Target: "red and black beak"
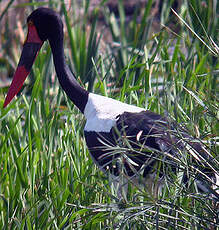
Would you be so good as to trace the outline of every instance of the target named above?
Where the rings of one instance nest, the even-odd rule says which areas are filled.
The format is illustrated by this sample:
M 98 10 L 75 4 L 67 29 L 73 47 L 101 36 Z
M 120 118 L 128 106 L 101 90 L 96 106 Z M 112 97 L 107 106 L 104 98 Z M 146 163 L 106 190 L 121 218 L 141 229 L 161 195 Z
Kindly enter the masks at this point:
M 10 102 L 13 98 L 20 90 L 21 89 L 24 82 L 30 72 L 32 66 L 43 43 L 44 42 L 40 39 L 38 34 L 36 28 L 32 22 L 31 20 L 28 24 L 28 32 L 27 37 L 24 43 L 22 53 L 15 73 L 11 84 L 8 91 L 3 107 L 5 108 Z

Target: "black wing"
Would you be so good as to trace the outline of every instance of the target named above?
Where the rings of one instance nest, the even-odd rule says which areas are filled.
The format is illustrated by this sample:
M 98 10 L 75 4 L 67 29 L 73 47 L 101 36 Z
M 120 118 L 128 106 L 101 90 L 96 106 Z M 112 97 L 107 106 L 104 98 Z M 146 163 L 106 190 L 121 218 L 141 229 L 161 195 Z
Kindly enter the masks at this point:
M 198 165 L 202 165 L 200 170 L 215 182 L 215 171 L 203 164 L 203 162 L 209 161 L 209 156 L 200 143 L 196 142 L 194 138 L 188 135 L 187 131 L 183 129 L 173 122 L 170 122 L 165 118 L 157 114 L 150 111 L 141 111 L 143 112 L 135 113 L 125 112 L 117 117 L 117 122 L 115 127 L 113 127 L 109 133 L 99 132 L 101 133 L 91 132 L 85 132 L 85 137 L 90 153 L 100 168 L 105 172 L 108 170 L 113 174 L 117 176 L 121 173 L 121 169 L 127 176 L 133 176 L 141 171 L 144 177 L 154 172 L 159 168 L 159 176 L 162 177 L 166 172 L 168 170 L 175 172 L 177 168 L 177 161 L 183 157 L 183 154 L 187 152 L 191 157 L 195 167 L 198 168 Z M 185 175 L 184 181 L 187 180 Z
M 117 123 L 115 127 L 113 127 L 109 133 L 102 132 L 98 133 L 94 132 L 85 132 L 85 137 L 90 153 L 98 165 L 100 167 L 105 171 L 109 169 L 114 175 L 118 175 L 122 167 L 121 164 L 124 165 L 125 172 L 128 176 L 132 176 L 141 169 L 144 164 L 144 176 L 155 166 L 153 165 L 157 162 L 154 158 L 152 152 L 157 151 L 162 151 L 173 152 L 173 141 L 167 131 L 169 130 L 168 123 L 163 117 L 150 111 L 143 111 L 139 113 L 135 113 L 125 112 L 117 117 Z M 145 147 L 147 147 L 148 151 L 145 151 Z M 142 147 L 144 147 L 144 151 L 142 151 Z M 118 159 L 120 159 L 120 163 L 119 163 Z
M 130 113 L 126 112 L 120 115 L 118 120 L 117 125 L 114 129 L 118 136 L 117 142 L 118 144 L 119 140 L 122 145 L 128 144 L 127 149 L 131 149 L 126 152 L 126 159 L 124 163 L 126 171 L 129 176 L 136 174 L 139 170 L 143 170 L 143 176 L 145 177 L 149 174 L 155 172 L 159 167 L 159 176 L 161 177 L 165 171 L 169 169 L 175 173 L 176 168 L 176 164 L 170 158 L 163 154 L 163 152 L 167 152 L 174 157 L 177 153 L 176 149 L 182 144 L 178 143 L 177 142 L 176 138 L 171 135 L 172 130 L 170 126 L 168 121 L 163 117 L 157 114 L 150 111 L 143 111 L 139 113 Z

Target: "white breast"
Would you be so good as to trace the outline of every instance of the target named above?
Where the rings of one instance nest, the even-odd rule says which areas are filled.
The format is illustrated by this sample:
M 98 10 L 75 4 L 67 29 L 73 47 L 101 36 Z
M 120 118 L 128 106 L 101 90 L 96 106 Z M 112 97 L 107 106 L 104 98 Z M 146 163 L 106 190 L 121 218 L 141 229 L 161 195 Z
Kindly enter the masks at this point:
M 84 112 L 84 114 L 87 120 L 86 123 L 84 130 L 86 131 L 105 132 L 109 132 L 112 127 L 116 124 L 116 117 L 121 114 L 125 112 L 132 112 L 134 113 L 144 111 L 144 109 L 142 108 L 126 104 L 116 100 L 102 96 L 90 93 L 88 99 Z

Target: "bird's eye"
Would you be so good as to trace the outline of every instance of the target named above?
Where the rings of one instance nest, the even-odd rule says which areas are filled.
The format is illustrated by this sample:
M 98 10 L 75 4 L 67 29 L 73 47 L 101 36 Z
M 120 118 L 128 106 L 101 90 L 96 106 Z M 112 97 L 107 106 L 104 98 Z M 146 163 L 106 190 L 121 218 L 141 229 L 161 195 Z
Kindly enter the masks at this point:
M 34 24 L 32 20 L 28 21 L 28 26 L 33 26 Z
M 33 21 L 31 20 L 30 20 L 26 23 L 28 24 L 28 28 L 32 26 L 34 25 Z M 27 42 L 28 36 L 28 32 L 24 41 L 24 44 Z M 28 29 L 28 30 L 29 30 L 30 29 Z

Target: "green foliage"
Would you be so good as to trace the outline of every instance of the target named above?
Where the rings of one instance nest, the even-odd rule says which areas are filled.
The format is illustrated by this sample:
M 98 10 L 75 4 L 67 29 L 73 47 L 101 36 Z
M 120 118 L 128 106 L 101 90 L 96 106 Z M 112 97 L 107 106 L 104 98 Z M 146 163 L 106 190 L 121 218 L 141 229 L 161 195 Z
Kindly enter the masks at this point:
M 55 75 L 50 48 L 46 45 L 42 48 L 31 73 L 31 81 L 32 89 L 25 87 L 19 96 L 6 109 L 2 108 L 7 89 L 0 88 L 0 229 L 211 229 L 218 228 L 218 208 L 211 198 L 199 193 L 193 181 L 197 173 L 192 170 L 188 188 L 183 185 L 181 173 L 171 176 L 174 182 L 165 184 L 162 194 L 157 199 L 151 196 L 148 191 L 137 186 L 129 186 L 127 200 L 119 201 L 111 192 L 107 176 L 102 174 L 95 166 L 88 152 L 83 134 L 84 118 L 60 89 Z M 103 37 L 97 35 L 98 9 L 94 10 L 92 20 L 87 31 L 89 1 L 84 1 L 81 7 L 83 14 L 76 17 L 73 10 L 79 7 L 74 0 L 70 10 L 63 2 L 49 1 L 48 5 L 60 11 L 66 25 L 65 43 L 67 60 L 78 78 L 89 90 L 101 94 L 169 116 L 187 128 L 192 135 L 205 144 L 216 161 L 208 163 L 217 170 L 219 129 L 218 76 L 219 63 L 217 49 L 218 28 L 217 1 L 188 1 L 182 3 L 182 10 L 178 14 L 179 31 L 174 34 L 162 28 L 159 33 L 153 33 L 151 12 L 154 1 L 150 1 L 141 12 L 140 23 L 138 17 L 140 13 L 137 9 L 132 18 L 127 23 L 123 1 L 118 1 L 119 19 L 105 7 L 103 10 L 106 24 L 112 39 L 111 44 L 105 44 L 104 51 L 100 51 L 100 41 Z M 16 66 L 16 57 L 21 45 L 17 38 L 9 48 L 6 41 L 13 41 L 9 29 L 3 38 L 0 53 L 5 54 L 1 63 L 10 63 L 10 68 Z M 164 1 L 161 15 L 162 24 L 167 24 L 172 1 Z M 182 168 L 191 169 L 192 165 L 188 156 L 184 156 L 180 163 Z M 19 7 L 26 7 L 28 12 L 40 4 L 33 1 Z M 0 16 L 2 20 L 14 1 L 10 2 Z M 3 64 L 0 70 L 9 68 Z M 102 1 L 101 6 L 107 1 Z
M 72 20 L 69 16 L 65 6 L 64 1 L 62 1 L 62 6 L 64 14 L 67 27 L 68 35 L 70 39 L 71 55 L 73 63 L 76 76 L 79 76 L 81 80 L 84 84 L 88 82 L 88 90 L 91 91 L 95 80 L 95 74 L 93 68 L 92 59 L 95 59 L 97 55 L 100 38 L 97 38 L 96 26 L 97 16 L 96 12 L 93 14 L 93 18 L 92 22 L 90 26 L 90 34 L 88 35 L 87 28 L 88 20 L 87 16 L 85 11 L 85 17 L 78 21 L 74 16 L 74 20 L 79 22 L 72 27 Z M 86 38 L 89 36 L 88 40 Z

